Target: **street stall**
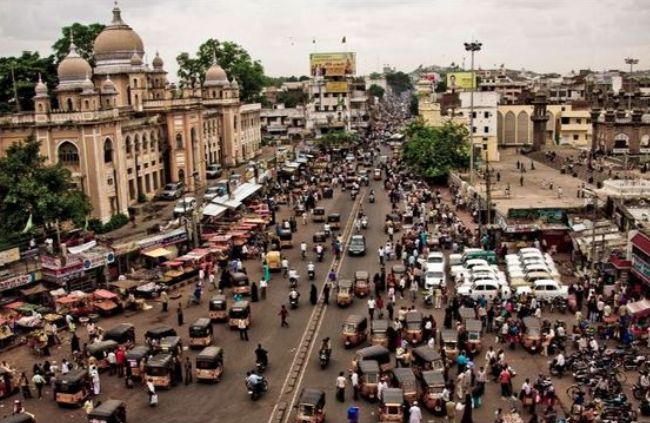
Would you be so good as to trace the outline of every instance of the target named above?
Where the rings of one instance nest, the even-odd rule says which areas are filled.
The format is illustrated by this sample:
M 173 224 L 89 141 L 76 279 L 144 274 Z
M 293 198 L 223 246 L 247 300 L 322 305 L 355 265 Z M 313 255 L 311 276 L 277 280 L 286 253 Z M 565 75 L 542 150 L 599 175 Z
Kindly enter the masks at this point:
M 80 291 L 74 291 L 66 295 L 61 296 L 55 299 L 55 308 L 56 312 L 62 315 L 70 314 L 74 317 L 86 316 L 94 311 L 90 301 L 91 297 L 88 295 Z
M 96 289 L 91 295 L 91 303 L 93 310 L 102 316 L 107 316 L 115 314 L 121 311 L 122 307 L 118 295 L 110 291 L 103 289 Z

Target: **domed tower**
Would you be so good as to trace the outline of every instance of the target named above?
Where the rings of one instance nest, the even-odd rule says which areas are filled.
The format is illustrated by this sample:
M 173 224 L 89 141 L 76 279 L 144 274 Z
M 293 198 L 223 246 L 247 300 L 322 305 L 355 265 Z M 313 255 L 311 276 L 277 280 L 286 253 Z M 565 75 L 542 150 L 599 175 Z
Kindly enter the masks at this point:
M 81 99 L 81 111 L 95 111 L 99 109 L 99 96 L 92 81 L 90 79 L 89 75 L 87 75 L 85 80 L 82 84 L 82 90 L 80 95 Z
M 60 110 L 69 111 L 80 111 L 80 93 L 88 76 L 93 74 L 92 69 L 88 62 L 79 55 L 72 39 L 71 40 L 69 54 L 60 62 L 57 68 L 57 72 L 59 81 L 56 91 Z
M 107 75 L 105 80 L 102 82 L 100 90 L 101 100 L 101 109 L 112 109 L 117 107 L 117 90 L 114 84 L 109 75 Z
M 35 95 L 33 98 L 34 104 L 34 108 L 37 113 L 49 113 L 51 106 L 50 98 L 48 94 L 48 89 L 46 85 L 42 80 L 40 73 L 39 74 L 39 78 L 37 83 L 35 87 Z
M 223 90 L 229 88 L 229 84 L 228 77 L 224 69 L 218 64 L 215 55 L 214 63 L 206 72 L 203 87 L 203 98 L 211 100 L 224 98 Z
M 150 87 L 150 98 L 155 100 L 164 99 L 165 97 L 165 88 L 167 83 L 166 76 L 166 72 L 163 68 L 165 64 L 157 51 L 156 55 L 152 62 L 153 70 L 149 71 Z
M 141 102 L 143 98 L 142 90 L 146 90 L 145 67 L 142 60 L 145 52 L 143 43 L 139 35 L 128 25 L 122 20 L 121 11 L 117 5 L 113 8 L 113 18 L 111 24 L 105 27 L 94 41 L 94 52 L 96 64 L 95 71 L 95 81 L 97 85 L 101 84 L 105 76 L 110 74 L 117 91 L 118 106 L 134 105 Z M 138 101 L 134 101 L 137 91 Z

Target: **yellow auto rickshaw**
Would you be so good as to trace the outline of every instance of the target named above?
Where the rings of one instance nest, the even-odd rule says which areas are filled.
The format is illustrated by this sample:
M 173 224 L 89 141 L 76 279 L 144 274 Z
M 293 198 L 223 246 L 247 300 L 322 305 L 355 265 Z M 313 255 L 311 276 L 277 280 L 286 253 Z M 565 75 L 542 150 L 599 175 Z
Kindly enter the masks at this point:
M 542 342 L 541 325 L 540 319 L 530 316 L 523 319 L 523 331 L 521 338 L 521 342 L 524 348 L 533 353 L 540 350 Z
M 445 330 L 440 331 L 441 343 L 441 349 L 444 351 L 446 359 L 451 362 L 455 361 L 459 353 L 458 344 L 458 336 L 455 330 Z
M 414 401 L 417 401 L 419 395 L 417 381 L 412 369 L 407 367 L 400 367 L 392 370 L 394 385 L 402 390 L 404 397 L 409 404 L 412 405 Z
M 340 230 L 341 226 L 341 217 L 340 213 L 332 213 L 328 215 L 327 220 L 328 224 L 329 224 L 331 229 L 334 230 Z
M 315 207 L 312 211 L 312 221 L 316 223 L 323 223 L 325 220 L 325 209 L 322 207 Z
M 189 344 L 190 348 L 199 348 L 208 346 L 212 344 L 213 338 L 213 329 L 211 320 L 208 318 L 200 318 L 195 321 L 189 326 L 189 334 L 190 340 Z
M 343 279 L 338 282 L 337 287 L 337 304 L 342 307 L 349 306 L 353 301 L 353 282 L 350 280 Z
M 323 423 L 325 420 L 325 392 L 319 389 L 309 388 L 305 388 L 301 393 L 297 405 L 297 410 L 295 420 L 296 423 Z
M 474 319 L 467 319 L 465 322 L 465 328 L 468 335 L 467 346 L 469 354 L 473 357 L 473 356 L 481 351 L 482 345 L 481 341 L 482 327 L 481 321 Z
M 147 361 L 145 368 L 145 377 L 147 380 L 151 379 L 155 387 L 169 389 L 172 385 L 172 375 L 174 371 L 173 355 L 166 353 L 159 353 Z
M 119 345 L 124 346 L 128 348 L 135 343 L 135 329 L 133 324 L 129 323 L 121 323 L 109 329 L 104 333 L 103 340 L 111 340 L 116 341 Z
M 269 251 L 266 255 L 266 262 L 269 268 L 269 271 L 273 272 L 274 271 L 280 271 L 281 269 L 281 255 L 279 251 Z
M 38 423 L 34 415 L 30 413 L 24 412 L 20 412 L 22 413 L 12 414 L 8 415 L 0 419 L 0 423 Z
M 355 272 L 354 288 L 354 292 L 358 297 L 362 297 L 366 296 L 370 294 L 369 273 L 363 270 L 359 270 Z
M 380 346 L 371 346 L 369 347 L 362 348 L 356 351 L 355 356 L 352 362 L 352 366 L 351 370 L 358 370 L 360 362 L 369 360 L 377 362 L 381 372 L 388 372 L 392 367 L 390 352 L 386 347 Z
M 288 248 L 292 248 L 293 246 L 292 235 L 292 231 L 289 229 L 281 229 L 278 234 L 278 236 L 280 244 L 280 248 L 283 249 Z
M 420 380 L 421 386 L 421 400 L 423 404 L 428 410 L 433 411 L 437 401 L 442 397 L 442 393 L 446 385 L 443 371 L 426 371 L 421 374 Z
M 219 382 L 223 372 L 223 349 L 215 346 L 210 346 L 203 349 L 196 357 L 196 377 L 198 381 L 202 381 Z
M 389 323 L 387 320 L 381 319 L 376 319 L 371 322 L 371 341 L 372 345 L 380 345 L 384 347 L 388 347 L 388 338 L 387 334 Z
M 127 351 L 125 357 L 126 361 L 126 365 L 128 368 L 127 375 L 129 371 L 131 378 L 135 380 L 142 381 L 143 374 L 141 371 L 141 366 L 144 360 L 149 356 L 151 352 L 151 348 L 146 345 L 137 345 Z
M 246 296 L 250 295 L 251 291 L 251 286 L 250 281 L 247 274 L 242 272 L 231 272 L 231 280 L 233 288 L 232 289 L 233 294 L 236 294 Z
M 223 322 L 228 320 L 227 303 L 227 297 L 224 295 L 215 295 L 210 299 L 209 304 L 209 317 L 212 321 Z
M 233 304 L 229 310 L 229 320 L 228 324 L 231 329 L 237 329 L 239 320 L 244 320 L 248 328 L 251 324 L 251 320 L 250 313 L 251 315 L 250 305 L 248 301 L 239 301 Z
M 181 356 L 183 351 L 182 340 L 179 336 L 168 336 L 161 339 L 159 345 L 159 351 L 163 353 L 171 354 L 173 356 Z
M 345 347 L 348 348 L 358 345 L 366 341 L 367 337 L 367 328 L 368 330 L 367 319 L 365 316 L 351 314 L 345 319 L 342 330 L 342 337 Z
M 372 401 L 377 399 L 379 379 L 380 379 L 380 369 L 377 360 L 363 360 L 358 363 L 359 384 L 359 388 L 361 396 Z
M 89 372 L 85 369 L 74 369 L 66 374 L 58 376 L 55 380 L 54 385 L 54 396 L 55 400 L 59 406 L 73 406 L 77 407 L 81 406 L 86 399 L 90 396 L 90 385 L 91 387 Z
M 404 417 L 403 407 L 404 399 L 402 390 L 398 388 L 385 388 L 382 392 L 382 396 L 378 413 L 380 423 L 389 422 L 402 422 Z
M 412 367 L 417 376 L 426 371 L 444 371 L 445 365 L 440 354 L 431 348 L 425 345 L 414 348 L 412 351 Z
M 381 180 L 382 178 L 382 173 L 381 169 L 377 168 L 375 168 L 373 172 L 373 179 L 376 180 Z
M 103 402 L 88 413 L 88 423 L 124 423 L 127 421 L 126 412 L 126 403 L 120 400 L 108 399 Z
M 110 351 L 115 352 L 119 345 L 116 341 L 110 340 L 105 340 L 88 344 L 86 349 L 89 356 L 88 362 L 97 366 L 100 371 L 109 368 L 110 365 L 107 358 Z
M 405 320 L 405 339 L 414 345 L 422 342 L 423 338 L 422 318 L 422 313 L 416 310 L 411 310 L 406 313 Z

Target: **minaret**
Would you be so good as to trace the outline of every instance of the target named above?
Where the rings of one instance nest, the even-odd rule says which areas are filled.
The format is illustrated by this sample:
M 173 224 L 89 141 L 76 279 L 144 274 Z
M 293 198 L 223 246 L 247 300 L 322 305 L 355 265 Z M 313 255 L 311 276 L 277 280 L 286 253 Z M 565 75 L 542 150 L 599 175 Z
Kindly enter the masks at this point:
M 542 145 L 546 145 L 546 127 L 549 117 L 546 112 L 547 100 L 546 94 L 540 90 L 536 95 L 533 101 L 534 109 L 531 118 L 533 122 L 533 151 L 539 151 Z
M 33 97 L 34 105 L 34 109 L 37 114 L 46 113 L 50 112 L 51 105 L 50 98 L 48 94 L 48 89 L 45 83 L 42 80 L 40 72 L 38 81 L 35 87 L 35 96 Z

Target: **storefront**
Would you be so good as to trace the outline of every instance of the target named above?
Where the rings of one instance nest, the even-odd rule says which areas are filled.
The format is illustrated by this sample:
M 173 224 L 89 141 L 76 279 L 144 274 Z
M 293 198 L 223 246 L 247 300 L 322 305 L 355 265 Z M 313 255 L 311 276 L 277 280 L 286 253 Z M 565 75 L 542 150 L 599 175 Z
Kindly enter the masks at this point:
M 632 265 L 631 270 L 632 280 L 637 281 L 645 285 L 646 290 L 650 289 L 650 236 L 643 232 L 640 232 L 632 237 L 631 242 L 632 246 L 631 251 L 631 259 Z

